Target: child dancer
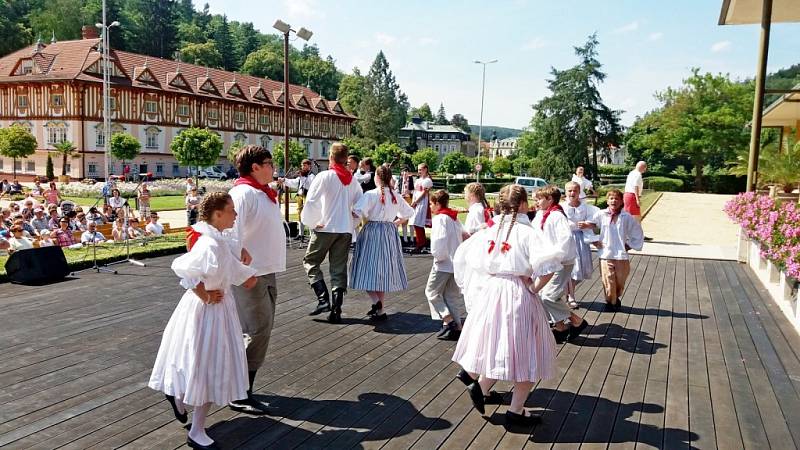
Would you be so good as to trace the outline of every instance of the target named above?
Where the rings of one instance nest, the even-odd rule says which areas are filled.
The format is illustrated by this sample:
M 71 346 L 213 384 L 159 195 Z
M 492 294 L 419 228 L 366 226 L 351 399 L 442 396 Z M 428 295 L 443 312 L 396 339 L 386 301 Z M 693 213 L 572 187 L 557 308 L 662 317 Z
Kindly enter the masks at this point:
M 379 321 L 387 320 L 387 316 L 383 309 L 385 301 L 385 293 L 407 290 L 407 277 L 402 256 L 402 248 L 397 229 L 398 225 L 414 215 L 414 210 L 391 189 L 391 169 L 383 164 L 377 169 L 375 180 L 377 187 L 364 193 L 353 207 L 353 212 L 360 217 L 366 219 L 367 223 L 363 226 L 356 241 L 354 254 L 351 264 L 349 288 L 367 291 L 372 301 L 372 306 L 368 313 L 370 320 Z
M 485 189 L 481 183 L 473 182 L 466 185 L 464 190 L 465 198 L 468 204 L 468 213 L 464 227 L 465 231 L 471 235 L 475 233 L 481 229 L 486 227 L 491 218 L 491 210 L 485 196 Z
M 217 192 L 208 195 L 201 204 L 199 214 L 201 221 L 194 226 L 201 235 L 191 251 L 173 261 L 172 269 L 181 279 L 181 285 L 187 289 L 167 324 L 149 382 L 150 388 L 164 392 L 177 420 L 184 424 L 187 420 L 185 405 L 194 406 L 192 423 L 186 442 L 191 448 L 217 448 L 214 441 L 205 433 L 205 419 L 211 404 L 226 405 L 231 401 L 245 397 L 249 386 L 245 350 L 236 305 L 230 289 L 231 285 L 242 285 L 248 289 L 256 285 L 255 270 L 241 263 L 233 253 L 223 232 L 233 227 L 236 215 L 231 197 L 227 193 Z
M 630 268 L 628 249 L 642 250 L 644 239 L 642 228 L 638 221 L 626 211 L 623 211 L 623 196 L 621 191 L 614 189 L 607 192 L 608 208 L 598 213 L 596 220 L 600 227 L 600 240 L 594 244 L 600 251 L 600 266 L 607 307 L 617 310 L 621 307 L 621 297 Z
M 506 413 L 507 424 L 534 424 L 539 418 L 522 409 L 534 382 L 552 377 L 555 370 L 555 344 L 547 322 L 542 304 L 537 293 L 548 280 L 553 272 L 560 270 L 565 254 L 562 248 L 549 244 L 540 229 L 530 226 L 525 214 L 529 208 L 525 189 L 518 185 L 507 185 L 501 189 L 498 202 L 499 215 L 495 217 L 495 224 L 478 232 L 460 246 L 454 257 L 455 279 L 469 297 L 475 286 L 482 286 L 479 297 L 474 299 L 452 359 L 464 368 L 457 378 L 468 384 L 468 390 L 475 408 L 483 415 L 489 387 L 497 380 L 514 381 L 511 405 Z M 529 288 L 532 279 L 537 277 L 537 281 Z
M 564 211 L 569 221 L 576 247 L 577 255 L 570 279 L 567 286 L 567 297 L 568 305 L 573 309 L 577 308 L 578 304 L 574 296 L 576 286 L 580 281 L 590 279 L 593 272 L 592 256 L 589 243 L 596 242 L 598 237 L 593 232 L 595 216 L 600 210 L 596 207 L 585 202 L 581 196 L 582 188 L 579 183 L 572 181 L 565 184 L 565 188 L 567 196 L 567 201 L 564 207 Z
M 412 174 L 408 169 L 404 169 L 401 174 L 400 185 L 400 192 L 403 199 L 410 205 L 412 202 L 412 194 L 414 191 L 414 180 Z M 402 238 L 404 246 L 409 246 L 413 244 L 413 238 L 409 230 L 414 227 L 406 222 L 402 226 Z
M 422 252 L 426 243 L 425 228 L 431 226 L 431 221 L 429 205 L 429 192 L 433 185 L 432 180 L 428 172 L 428 168 L 427 164 L 423 163 L 418 165 L 418 171 L 419 177 L 414 183 L 414 192 L 411 207 L 415 208 L 415 214 L 413 218 L 416 245 L 412 253 L 418 254 Z
M 553 275 L 545 287 L 541 290 L 541 295 L 545 309 L 554 325 L 553 332 L 558 342 L 576 338 L 588 325 L 586 321 L 572 312 L 564 299 L 567 283 L 571 278 L 571 274 L 577 254 L 576 246 L 573 239 L 569 221 L 559 203 L 560 199 L 560 192 L 556 186 L 550 185 L 538 190 L 535 194 L 539 210 L 535 218 L 533 226 L 542 230 L 547 240 L 553 245 L 562 249 L 565 256 L 561 263 L 563 268 Z
M 461 311 L 464 300 L 460 290 L 455 281 L 452 259 L 462 241 L 462 227 L 457 218 L 457 212 L 449 208 L 449 194 L 442 189 L 432 194 L 430 199 L 433 216 L 432 223 L 431 246 L 431 253 L 433 257 L 433 264 L 426 286 L 425 293 L 429 304 L 432 319 L 442 321 L 442 327 L 437 335 L 437 339 L 450 340 L 457 340 L 461 332 Z

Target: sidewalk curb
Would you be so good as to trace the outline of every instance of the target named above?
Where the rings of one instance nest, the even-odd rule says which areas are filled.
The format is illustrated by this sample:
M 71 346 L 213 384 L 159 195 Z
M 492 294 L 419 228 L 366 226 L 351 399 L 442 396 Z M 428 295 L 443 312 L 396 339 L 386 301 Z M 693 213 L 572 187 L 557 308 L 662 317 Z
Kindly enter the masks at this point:
M 647 215 L 658 202 L 661 198 L 663 196 L 663 192 L 658 192 L 657 194 L 657 198 L 651 204 L 642 214 L 642 220 L 644 220 L 645 219 Z

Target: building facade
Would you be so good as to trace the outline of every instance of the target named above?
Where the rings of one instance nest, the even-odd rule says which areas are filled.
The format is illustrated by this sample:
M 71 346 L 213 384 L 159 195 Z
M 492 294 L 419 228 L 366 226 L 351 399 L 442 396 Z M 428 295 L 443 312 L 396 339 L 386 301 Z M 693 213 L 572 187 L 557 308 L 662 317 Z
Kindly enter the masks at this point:
M 171 140 L 187 127 L 209 128 L 222 138 L 224 147 L 217 164 L 224 169 L 233 164 L 226 159 L 227 149 L 236 141 L 273 148 L 276 143 L 283 141 L 284 101 L 283 83 L 235 73 L 120 51 L 111 49 L 108 63 L 111 75 L 111 132 L 127 132 L 142 143 L 140 155 L 129 163 L 133 172 L 152 172 L 155 177 L 185 176 L 187 168 L 179 166 L 170 151 Z M 36 44 L 0 58 L 0 128 L 18 124 L 29 129 L 39 142 L 37 153 L 16 163 L 17 173 L 24 176 L 45 175 L 47 154 L 60 142 L 69 141 L 76 145 L 78 156 L 67 161 L 67 172 L 72 178 L 102 177 L 107 137 L 103 124 L 103 59 L 99 39 L 90 35 L 81 40 Z M 289 90 L 290 136 L 305 147 L 309 157 L 325 163 L 331 143 L 349 137 L 355 117 L 346 113 L 337 102 L 324 99 L 317 93 L 301 86 L 291 85 Z M 12 159 L 0 157 L 0 173 L 12 173 Z M 122 162 L 111 160 L 110 173 L 122 173 Z M 61 173 L 61 158 L 53 156 L 55 173 Z
M 415 139 L 417 149 L 421 149 L 430 147 L 439 152 L 440 157 L 448 153 L 456 151 L 462 152 L 471 157 L 475 155 L 476 149 L 474 143 L 471 142 L 470 135 L 458 128 L 451 125 L 436 125 L 422 120 L 418 117 L 414 117 L 399 133 L 399 140 L 401 148 L 408 148 L 411 141 Z
M 493 159 L 498 156 L 507 157 L 517 152 L 517 147 L 518 137 L 510 137 L 504 139 L 491 141 L 490 146 L 490 154 Z

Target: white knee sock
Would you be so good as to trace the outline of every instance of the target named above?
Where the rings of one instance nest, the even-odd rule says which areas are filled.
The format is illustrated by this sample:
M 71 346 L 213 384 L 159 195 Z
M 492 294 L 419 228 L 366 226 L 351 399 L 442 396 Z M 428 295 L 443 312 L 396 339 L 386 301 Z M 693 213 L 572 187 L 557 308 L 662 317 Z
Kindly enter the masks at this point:
M 198 444 L 206 446 L 212 444 L 214 441 L 206 434 L 205 425 L 206 417 L 210 408 L 211 403 L 207 403 L 194 409 L 192 415 L 192 422 L 190 430 L 188 434 L 191 439 Z

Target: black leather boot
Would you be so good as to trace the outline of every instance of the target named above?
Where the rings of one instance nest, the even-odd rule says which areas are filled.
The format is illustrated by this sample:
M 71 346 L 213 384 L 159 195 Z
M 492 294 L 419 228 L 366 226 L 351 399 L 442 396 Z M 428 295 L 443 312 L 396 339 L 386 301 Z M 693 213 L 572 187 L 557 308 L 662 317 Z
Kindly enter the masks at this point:
M 312 316 L 317 315 L 330 310 L 330 299 L 328 289 L 326 285 L 324 280 L 319 280 L 311 285 L 312 289 L 313 289 L 318 300 L 318 304 L 314 310 L 308 315 Z
M 332 303 L 328 320 L 330 323 L 337 324 L 341 323 L 341 318 L 343 301 L 345 290 L 341 289 L 334 289 L 332 293 Z

